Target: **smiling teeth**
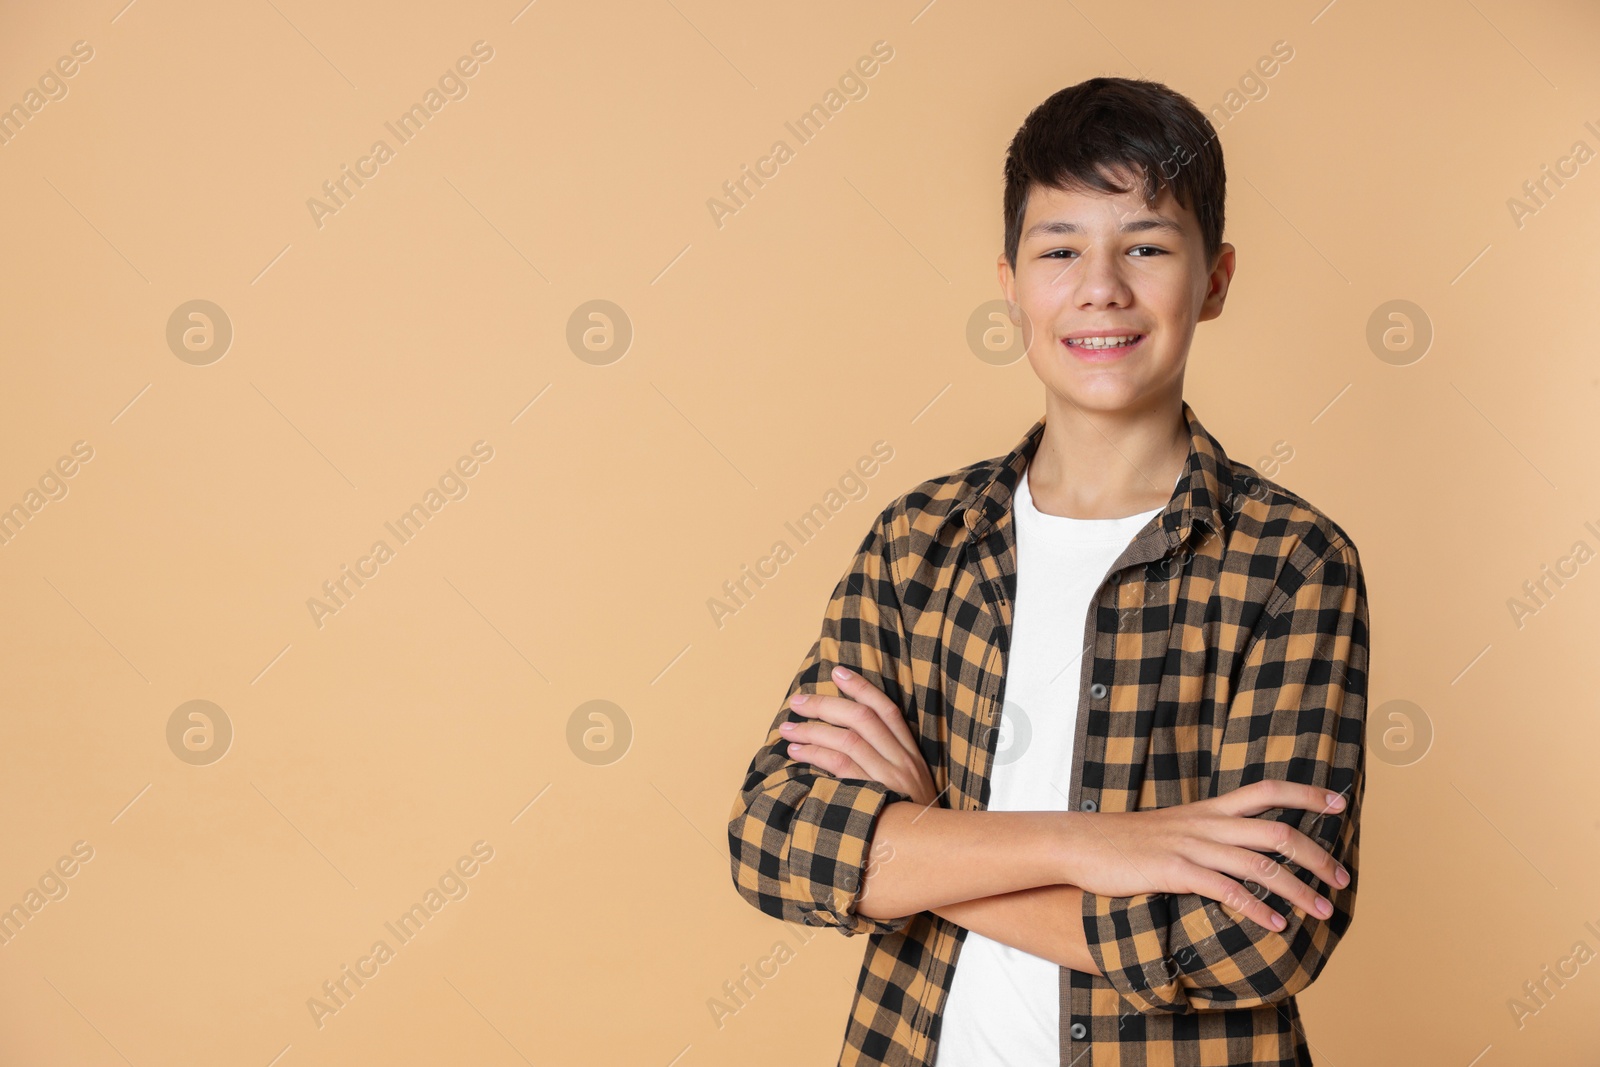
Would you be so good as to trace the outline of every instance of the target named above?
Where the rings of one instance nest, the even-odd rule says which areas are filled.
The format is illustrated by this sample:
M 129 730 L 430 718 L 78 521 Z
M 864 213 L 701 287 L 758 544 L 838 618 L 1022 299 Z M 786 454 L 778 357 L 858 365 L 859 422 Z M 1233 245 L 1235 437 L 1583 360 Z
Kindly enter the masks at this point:
M 1140 335 L 1135 334 L 1115 337 L 1096 337 L 1075 339 L 1071 343 L 1079 347 L 1092 348 L 1099 348 L 1118 347 L 1133 343 Z

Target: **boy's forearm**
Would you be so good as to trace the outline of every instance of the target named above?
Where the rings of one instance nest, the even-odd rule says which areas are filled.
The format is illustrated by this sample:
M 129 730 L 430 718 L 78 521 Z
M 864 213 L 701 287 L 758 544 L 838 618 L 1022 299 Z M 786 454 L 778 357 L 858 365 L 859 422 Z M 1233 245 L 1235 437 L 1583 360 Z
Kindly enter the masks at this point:
M 961 811 L 897 800 L 880 810 L 872 839 L 873 861 L 867 866 L 856 911 L 871 918 L 890 919 L 963 902 L 1062 882 L 1065 822 L 1060 811 Z
M 881 810 L 872 840 L 872 853 L 882 857 L 868 864 L 857 911 L 872 918 L 892 918 L 927 910 L 994 940 L 1078 970 L 1101 974 L 1089 952 L 1082 920 L 1082 889 L 1062 882 L 1066 827 L 1060 813 L 1043 811 L 1011 812 L 961 811 L 897 801 Z
M 1082 917 L 1083 896 L 1081 888 L 1068 884 L 1054 884 L 959 902 L 930 909 L 947 920 L 988 938 L 1073 969 L 1095 974 L 1103 974 L 1089 952 Z

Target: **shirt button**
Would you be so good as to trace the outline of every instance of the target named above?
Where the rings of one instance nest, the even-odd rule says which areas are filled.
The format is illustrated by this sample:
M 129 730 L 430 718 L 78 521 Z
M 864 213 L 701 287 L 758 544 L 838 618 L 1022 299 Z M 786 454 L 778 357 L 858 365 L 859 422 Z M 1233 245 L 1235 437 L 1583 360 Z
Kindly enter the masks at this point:
M 1098 683 L 1091 684 L 1090 691 L 1090 695 L 1096 699 L 1102 699 L 1108 694 L 1108 688 L 1102 683 Z
M 1095 800 L 1088 798 L 1081 801 L 1080 806 L 1081 810 L 1088 812 L 1095 812 L 1097 809 L 1097 804 Z
M 1070 1032 L 1073 1039 L 1080 1040 L 1085 1039 L 1087 1032 L 1086 1026 L 1081 1023 L 1073 1023 L 1070 1028 Z

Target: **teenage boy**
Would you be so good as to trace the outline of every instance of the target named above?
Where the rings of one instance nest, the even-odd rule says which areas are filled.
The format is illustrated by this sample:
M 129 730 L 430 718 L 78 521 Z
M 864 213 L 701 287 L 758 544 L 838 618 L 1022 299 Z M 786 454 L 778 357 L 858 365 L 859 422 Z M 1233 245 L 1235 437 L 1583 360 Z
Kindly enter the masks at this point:
M 1368 668 L 1368 608 L 1358 553 L 1347 533 L 1309 503 L 1228 456 L 1182 397 L 1194 326 L 1221 314 L 1236 256 L 1223 239 L 1225 169 L 1214 129 L 1188 99 L 1155 82 L 1097 77 L 1056 93 L 1028 115 L 1005 161 L 1005 250 L 997 263 L 1002 287 L 1045 391 L 1045 412 L 1010 452 L 926 481 L 887 504 L 865 535 L 733 805 L 728 829 L 734 883 L 748 903 L 783 920 L 870 934 L 839 1061 L 840 1065 L 1310 1065 L 1294 996 L 1317 977 L 1354 917 Z

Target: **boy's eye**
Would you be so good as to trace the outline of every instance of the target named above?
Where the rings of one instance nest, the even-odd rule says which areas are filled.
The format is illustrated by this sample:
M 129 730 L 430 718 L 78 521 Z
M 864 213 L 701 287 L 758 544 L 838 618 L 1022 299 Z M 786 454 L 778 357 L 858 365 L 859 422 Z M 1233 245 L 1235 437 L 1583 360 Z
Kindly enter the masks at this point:
M 1144 251 L 1158 255 L 1163 255 L 1167 254 L 1165 250 L 1155 246 L 1146 245 L 1137 247 L 1130 251 Z

